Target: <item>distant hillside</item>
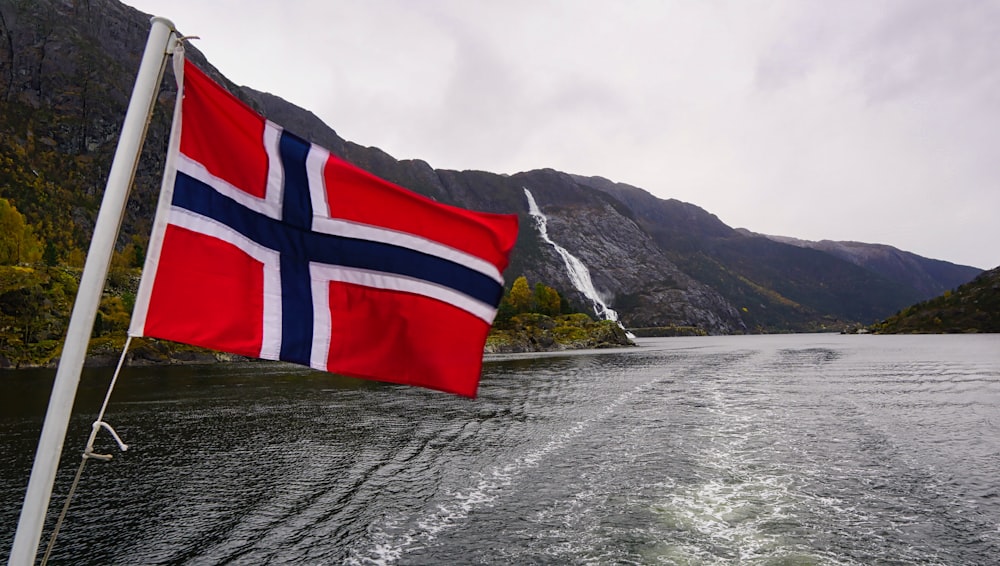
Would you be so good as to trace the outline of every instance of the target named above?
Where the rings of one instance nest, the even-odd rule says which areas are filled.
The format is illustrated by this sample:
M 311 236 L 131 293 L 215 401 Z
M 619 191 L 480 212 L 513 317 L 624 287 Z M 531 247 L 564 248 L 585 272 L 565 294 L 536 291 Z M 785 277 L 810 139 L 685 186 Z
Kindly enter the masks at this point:
M 930 299 L 971 280 L 983 271 L 980 269 L 939 260 L 930 259 L 886 245 L 846 241 L 810 241 L 787 237 L 767 235 L 773 240 L 801 247 L 824 251 L 879 274 L 892 281 L 911 286 L 921 295 L 920 299 Z
M 1000 267 L 983 273 L 970 282 L 960 286 L 955 291 L 947 291 L 939 297 L 913 305 L 879 323 L 872 326 L 871 331 L 879 333 L 1000 333 Z

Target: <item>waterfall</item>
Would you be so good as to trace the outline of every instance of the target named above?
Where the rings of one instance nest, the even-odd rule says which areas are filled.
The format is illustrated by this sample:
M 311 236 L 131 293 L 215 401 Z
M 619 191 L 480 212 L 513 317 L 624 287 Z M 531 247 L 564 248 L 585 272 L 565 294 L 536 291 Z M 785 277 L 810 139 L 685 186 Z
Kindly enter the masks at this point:
M 592 301 L 595 314 L 600 318 L 616 322 L 624 329 L 617 312 L 609 307 L 602 299 L 593 284 L 588 268 L 576 257 L 567 250 L 556 243 L 549 236 L 547 230 L 547 218 L 541 211 L 529 190 L 524 188 L 529 207 L 529 212 L 534 220 L 543 240 L 552 246 L 563 260 L 571 281 L 575 288 Z

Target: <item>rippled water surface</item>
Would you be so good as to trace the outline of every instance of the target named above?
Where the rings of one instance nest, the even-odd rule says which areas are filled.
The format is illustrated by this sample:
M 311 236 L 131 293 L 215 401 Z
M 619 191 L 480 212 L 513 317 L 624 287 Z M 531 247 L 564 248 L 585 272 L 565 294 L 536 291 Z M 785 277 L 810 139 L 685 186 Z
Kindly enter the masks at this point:
M 350 380 L 272 364 L 128 370 L 106 417 L 133 448 L 109 462 L 89 464 L 52 559 L 61 564 L 999 564 L 1000 553 L 1000 336 L 873 336 L 797 335 L 642 340 L 639 349 L 489 358 L 477 401 L 424 390 Z M 8 555 L 50 386 L 51 372 L 0 372 L 0 424 L 3 452 L 0 462 L 0 558 Z M 57 484 L 49 525 L 69 485 L 109 376 L 104 371 L 85 375 Z M 100 450 L 116 450 L 102 436 Z

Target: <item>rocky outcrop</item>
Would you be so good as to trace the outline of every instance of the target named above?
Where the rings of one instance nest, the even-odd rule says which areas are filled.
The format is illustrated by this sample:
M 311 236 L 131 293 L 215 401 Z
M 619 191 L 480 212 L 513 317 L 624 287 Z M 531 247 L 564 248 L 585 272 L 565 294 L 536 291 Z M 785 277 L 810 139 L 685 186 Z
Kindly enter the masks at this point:
M 581 313 L 552 317 L 535 313 L 528 313 L 514 316 L 509 322 L 492 330 L 485 345 L 485 353 L 492 354 L 560 351 L 571 350 L 634 346 L 633 342 L 619 325 L 611 321 L 603 320 L 594 320 L 587 315 Z

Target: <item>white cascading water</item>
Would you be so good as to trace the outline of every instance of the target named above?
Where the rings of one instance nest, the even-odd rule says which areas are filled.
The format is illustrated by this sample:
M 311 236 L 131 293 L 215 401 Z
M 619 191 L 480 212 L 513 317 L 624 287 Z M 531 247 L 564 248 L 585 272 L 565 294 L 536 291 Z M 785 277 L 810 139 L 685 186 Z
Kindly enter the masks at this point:
M 528 188 L 524 188 L 529 207 L 529 213 L 534 219 L 537 227 L 544 241 L 551 244 L 564 261 L 571 281 L 577 290 L 592 301 L 595 313 L 598 317 L 616 322 L 624 329 L 619 319 L 618 313 L 607 305 L 602 299 L 593 284 L 588 268 L 576 257 L 552 240 L 547 233 L 547 218 L 541 211 Z

